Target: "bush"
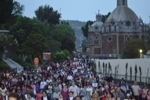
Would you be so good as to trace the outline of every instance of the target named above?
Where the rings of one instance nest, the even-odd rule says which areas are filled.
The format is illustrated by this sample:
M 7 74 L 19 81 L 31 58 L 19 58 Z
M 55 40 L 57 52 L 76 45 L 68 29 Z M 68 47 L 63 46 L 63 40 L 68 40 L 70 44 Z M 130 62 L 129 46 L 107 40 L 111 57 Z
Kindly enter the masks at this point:
M 32 63 L 30 63 L 26 61 L 24 61 L 20 58 L 15 56 L 15 57 L 12 58 L 12 59 L 23 67 L 25 68 L 23 69 L 30 69 L 34 68 L 34 64 Z
M 5 70 L 10 70 L 11 69 L 4 61 L 0 60 L 0 72 L 7 71 Z

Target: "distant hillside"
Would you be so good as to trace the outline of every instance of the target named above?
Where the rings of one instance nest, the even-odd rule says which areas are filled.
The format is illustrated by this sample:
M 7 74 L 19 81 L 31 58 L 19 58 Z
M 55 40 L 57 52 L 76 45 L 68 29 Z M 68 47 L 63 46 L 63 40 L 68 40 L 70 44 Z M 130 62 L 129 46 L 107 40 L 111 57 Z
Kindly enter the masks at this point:
M 85 22 L 74 20 L 66 20 L 66 22 L 70 22 L 69 23 L 74 30 L 75 32 L 76 40 L 75 45 L 76 43 L 76 48 L 77 50 L 81 50 L 82 41 L 84 38 L 81 28 L 83 26 L 87 23 Z

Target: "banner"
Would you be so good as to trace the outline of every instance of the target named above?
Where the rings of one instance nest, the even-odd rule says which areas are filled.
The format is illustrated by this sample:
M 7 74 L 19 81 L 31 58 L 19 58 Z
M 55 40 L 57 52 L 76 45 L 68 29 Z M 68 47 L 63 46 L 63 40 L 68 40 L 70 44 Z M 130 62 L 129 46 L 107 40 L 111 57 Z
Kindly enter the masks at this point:
M 51 53 L 50 52 L 47 52 L 43 53 L 43 60 L 51 60 Z

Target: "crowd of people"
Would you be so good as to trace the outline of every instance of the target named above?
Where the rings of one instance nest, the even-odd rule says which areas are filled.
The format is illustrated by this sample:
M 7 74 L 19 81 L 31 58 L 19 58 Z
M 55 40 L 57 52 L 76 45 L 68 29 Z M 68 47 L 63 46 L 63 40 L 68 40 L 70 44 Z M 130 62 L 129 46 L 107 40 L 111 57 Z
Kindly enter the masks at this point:
M 114 81 L 113 77 L 110 75 L 104 79 L 102 74 L 95 74 L 92 69 L 93 67 L 89 62 L 88 60 L 82 59 L 76 59 L 72 60 L 66 61 L 62 63 L 52 63 L 48 66 L 46 68 L 42 68 L 40 67 L 33 70 L 24 70 L 23 72 L 19 73 L 15 71 L 8 71 L 1 73 L 0 74 L 0 100 L 150 100 L 150 91 L 146 85 L 145 83 L 144 87 L 140 87 L 136 82 L 132 85 L 127 82 L 126 80 L 122 79 L 118 82 Z M 12 98 L 17 98 L 15 99 L 10 99 Z

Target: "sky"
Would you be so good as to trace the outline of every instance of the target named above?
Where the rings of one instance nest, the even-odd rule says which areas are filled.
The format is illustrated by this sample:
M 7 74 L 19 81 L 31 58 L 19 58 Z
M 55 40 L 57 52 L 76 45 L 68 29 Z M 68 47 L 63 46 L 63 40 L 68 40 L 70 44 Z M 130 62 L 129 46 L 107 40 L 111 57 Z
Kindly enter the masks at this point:
M 117 0 L 15 0 L 17 1 L 21 4 L 25 6 L 24 7 L 23 15 L 31 18 L 35 16 L 35 11 L 39 6 L 43 5 L 50 5 L 55 10 L 59 11 L 61 14 L 61 19 L 64 20 L 73 20 L 86 21 L 90 20 L 93 21 L 95 20 L 95 16 L 98 12 L 98 10 L 100 14 L 108 14 L 106 13 L 111 12 L 116 8 L 117 2 Z M 150 23 L 150 4 L 150 0 L 128 0 L 128 7 L 132 9 L 137 15 L 138 17 L 142 18 L 145 23 Z

